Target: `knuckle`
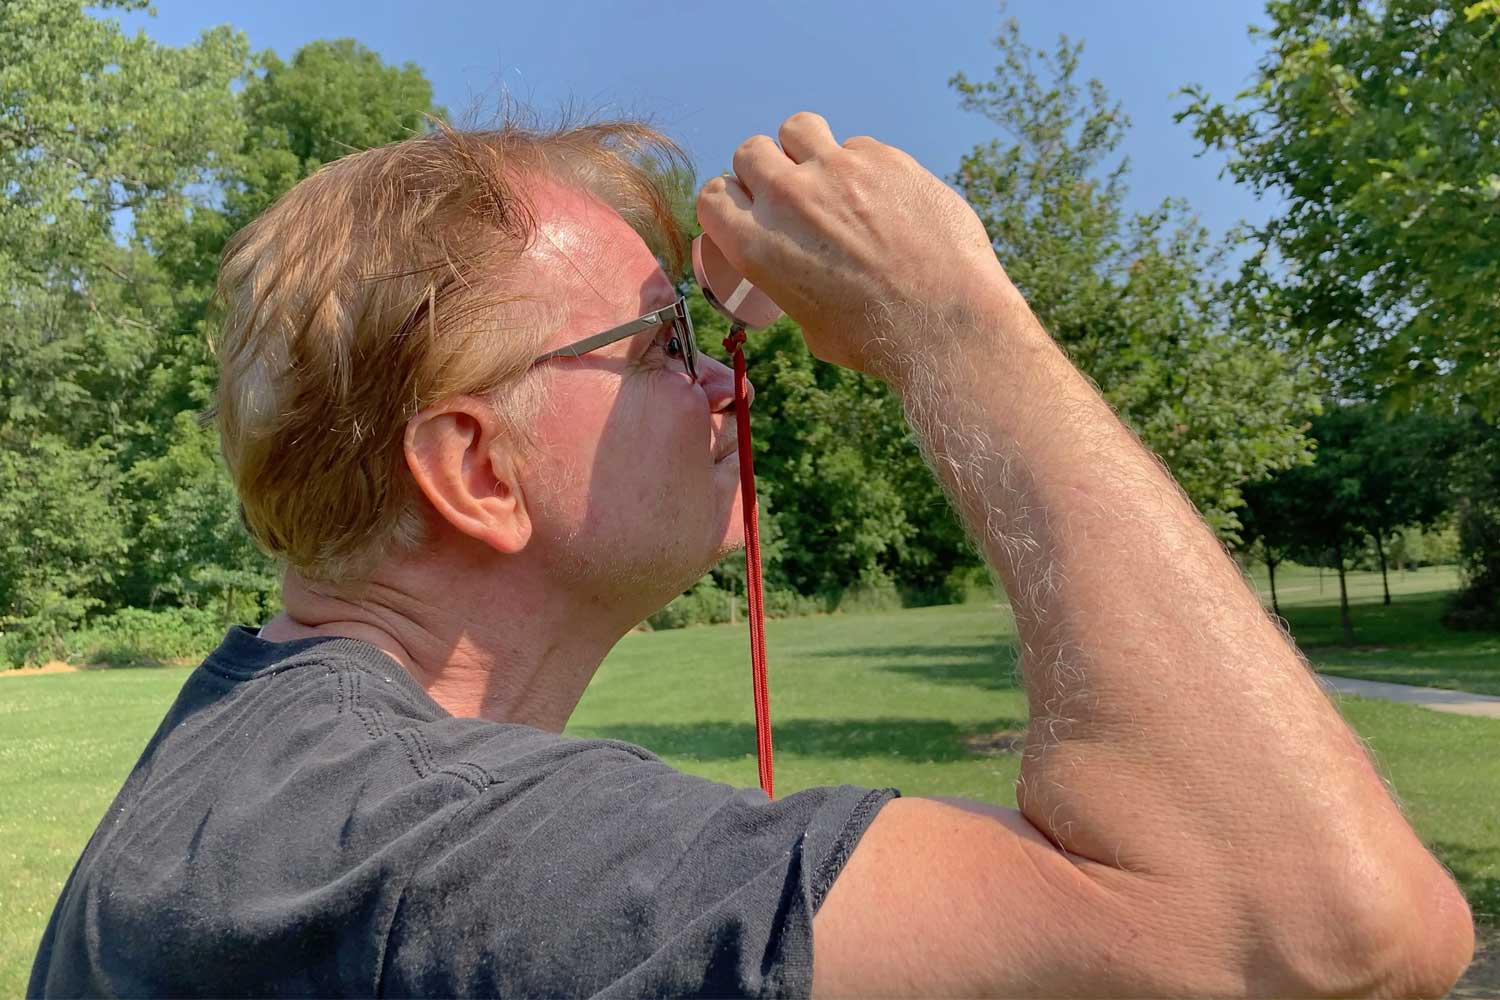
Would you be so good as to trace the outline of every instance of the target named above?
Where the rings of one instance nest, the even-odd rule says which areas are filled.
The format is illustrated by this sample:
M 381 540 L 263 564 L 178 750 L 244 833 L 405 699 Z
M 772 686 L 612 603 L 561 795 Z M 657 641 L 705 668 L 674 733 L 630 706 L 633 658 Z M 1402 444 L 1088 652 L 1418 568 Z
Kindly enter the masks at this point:
M 795 113 L 788 117 L 781 127 L 783 131 L 790 129 L 794 130 L 825 123 L 823 117 L 814 112 L 804 110 Z
M 766 143 L 774 144 L 774 140 L 763 134 L 758 134 L 745 139 L 736 149 L 734 155 L 735 162 L 739 162 L 754 155 L 757 149 L 761 148 Z

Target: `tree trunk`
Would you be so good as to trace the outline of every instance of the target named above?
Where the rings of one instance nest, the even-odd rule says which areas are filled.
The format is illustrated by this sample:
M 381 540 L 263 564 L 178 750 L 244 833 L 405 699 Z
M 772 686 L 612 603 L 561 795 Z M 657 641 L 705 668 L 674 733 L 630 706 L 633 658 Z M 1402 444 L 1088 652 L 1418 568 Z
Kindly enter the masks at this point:
M 1275 567 L 1278 561 L 1267 557 L 1265 561 L 1268 569 L 1269 580 L 1273 609 L 1274 614 L 1279 618 L 1281 617 L 1276 589 L 1275 576 Z
M 1344 645 L 1354 645 L 1355 637 L 1347 594 L 1345 567 L 1342 555 L 1342 547 L 1338 546 L 1335 550 L 1338 568 L 1340 595 L 1340 620 Z
M 1374 535 L 1382 577 L 1383 593 L 1383 605 L 1391 605 L 1391 598 L 1388 585 L 1387 564 L 1384 550 L 1382 533 L 1378 531 Z

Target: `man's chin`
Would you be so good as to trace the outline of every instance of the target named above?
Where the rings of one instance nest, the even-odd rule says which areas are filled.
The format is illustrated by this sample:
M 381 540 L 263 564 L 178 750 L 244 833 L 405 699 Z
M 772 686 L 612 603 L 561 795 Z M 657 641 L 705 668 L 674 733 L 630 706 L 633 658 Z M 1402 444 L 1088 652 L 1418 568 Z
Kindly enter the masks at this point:
M 725 536 L 721 541 L 713 563 L 715 563 L 732 554 L 744 550 L 746 545 L 742 529 L 737 523 Z

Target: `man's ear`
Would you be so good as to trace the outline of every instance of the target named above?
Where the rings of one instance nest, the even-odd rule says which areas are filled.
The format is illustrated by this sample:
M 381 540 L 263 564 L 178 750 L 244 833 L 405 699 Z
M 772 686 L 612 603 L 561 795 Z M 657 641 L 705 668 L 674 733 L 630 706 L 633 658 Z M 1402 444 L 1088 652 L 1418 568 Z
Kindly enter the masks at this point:
M 530 539 L 531 525 L 520 482 L 516 450 L 492 408 L 482 400 L 460 395 L 423 410 L 407 421 L 404 439 L 404 457 L 414 481 L 438 515 L 456 530 L 486 544 L 497 552 L 513 554 L 522 550 Z

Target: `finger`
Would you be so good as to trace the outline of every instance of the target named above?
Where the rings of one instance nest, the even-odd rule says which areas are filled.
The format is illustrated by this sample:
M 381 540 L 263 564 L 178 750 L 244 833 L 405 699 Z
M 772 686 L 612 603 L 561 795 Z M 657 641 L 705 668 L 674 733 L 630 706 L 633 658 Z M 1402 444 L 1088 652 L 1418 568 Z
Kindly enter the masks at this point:
M 856 149 L 878 147 L 884 145 L 869 135 L 856 135 L 845 140 L 841 145 L 847 149 Z
M 779 139 L 786 156 L 796 163 L 804 163 L 839 148 L 828 123 L 824 117 L 815 113 L 805 111 L 794 114 L 783 123 L 779 131 Z
M 710 179 L 701 189 L 697 201 L 697 215 L 700 226 L 720 248 L 733 247 L 726 255 L 737 250 L 743 232 L 753 224 L 751 198 L 734 176 L 719 176 Z
M 765 135 L 755 135 L 746 140 L 735 151 L 732 162 L 733 171 L 752 200 L 765 191 L 777 174 L 790 169 L 794 165 L 773 139 Z

